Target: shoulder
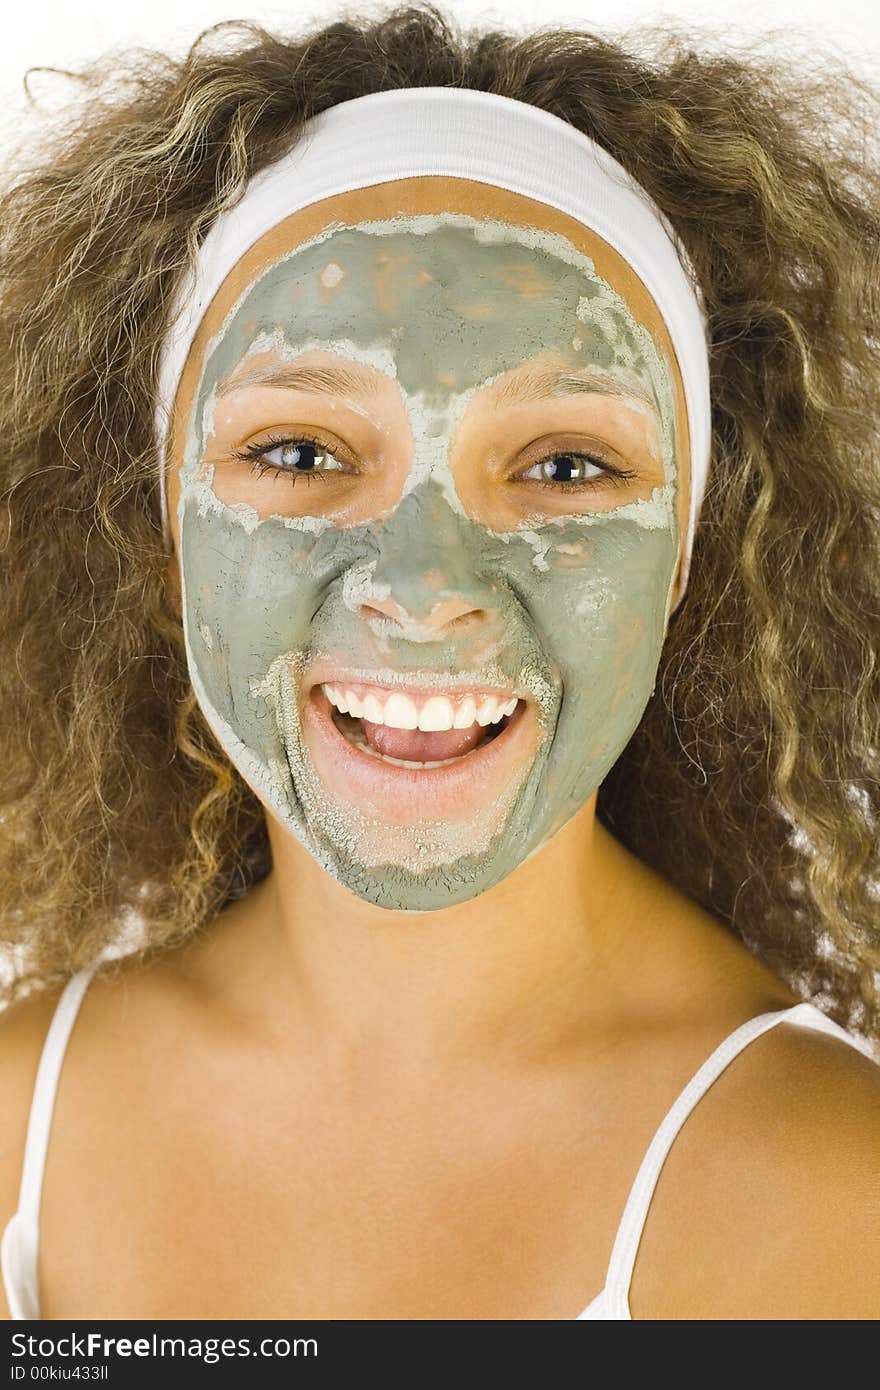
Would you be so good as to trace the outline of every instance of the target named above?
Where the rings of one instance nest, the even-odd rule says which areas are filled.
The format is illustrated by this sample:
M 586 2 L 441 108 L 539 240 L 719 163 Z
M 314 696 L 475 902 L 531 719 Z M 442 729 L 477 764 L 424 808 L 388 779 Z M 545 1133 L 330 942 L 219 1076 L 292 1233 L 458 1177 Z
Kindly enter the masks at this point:
M 633 1317 L 712 1319 L 874 1319 L 880 1310 L 880 1065 L 844 1040 L 801 1023 L 785 1020 L 750 1042 L 713 1083 L 684 1124 L 661 1172 L 646 1225 L 631 1293 Z
M 0 1012 L 0 1113 L 3 1117 L 0 1145 L 0 1229 L 4 1229 L 18 1205 L 26 1136 L 38 1066 L 49 1027 L 65 983 L 38 991 L 9 1005 Z M 8 1320 L 10 1316 L 4 1286 L 0 1280 L 0 1319 Z
M 96 1119 L 119 1128 L 118 1097 L 156 1043 L 157 1035 L 172 1047 L 174 1037 L 187 1029 L 192 1016 L 185 1002 L 193 994 L 185 976 L 174 968 L 174 953 L 166 960 L 145 961 L 132 957 L 102 963 L 88 981 L 79 1002 L 63 1054 L 50 1131 L 50 1157 L 59 1150 L 56 1120 L 61 1119 L 60 1130 L 70 1133 L 73 1117 L 93 1132 Z M 41 988 L 0 1010 L 0 1162 L 0 1233 L 18 1207 L 27 1133 L 38 1070 L 47 1036 L 67 981 Z M 0 1279 L 0 1321 L 10 1318 L 4 1283 Z M 94 1076 L 101 1076 L 102 1086 L 94 1087 Z M 42 1208 L 47 1204 L 44 1190 Z
M 0 1151 L 0 1172 L 4 1181 L 11 1170 L 15 1176 L 15 1194 L 10 1205 L 5 1180 L 2 1188 L 2 1202 L 4 1210 L 12 1211 L 17 1204 L 18 1181 L 30 1107 L 40 1059 L 52 1019 L 67 981 L 35 991 L 24 998 L 15 1001 L 0 1011 L 0 1111 L 4 1118 Z

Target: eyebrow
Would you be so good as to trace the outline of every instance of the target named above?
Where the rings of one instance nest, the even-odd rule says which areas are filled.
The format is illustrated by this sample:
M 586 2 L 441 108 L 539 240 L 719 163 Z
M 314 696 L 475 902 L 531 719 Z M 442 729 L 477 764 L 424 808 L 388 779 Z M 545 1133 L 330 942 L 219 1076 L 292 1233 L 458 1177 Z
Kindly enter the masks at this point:
M 381 388 L 382 376 L 355 363 L 301 366 L 282 363 L 248 370 L 235 374 L 224 381 L 219 394 L 221 398 L 237 390 L 258 385 L 309 392 L 313 394 L 372 396 Z
M 545 368 L 526 370 L 496 387 L 496 399 L 499 404 L 525 403 L 534 400 L 582 394 L 598 394 L 621 398 L 635 398 L 657 409 L 654 395 L 645 384 L 636 379 L 623 383 L 594 368 L 585 368 L 576 373 L 563 369 Z
M 384 376 L 357 363 L 340 363 L 336 364 L 312 365 L 275 364 L 235 373 L 224 381 L 219 394 L 222 398 L 235 391 L 253 386 L 265 386 L 322 395 L 376 396 L 383 385 Z M 525 403 L 537 400 L 583 394 L 596 394 L 640 400 L 656 409 L 655 397 L 645 384 L 637 380 L 623 383 L 594 368 L 586 368 L 578 372 L 556 368 L 524 369 L 506 381 L 502 381 L 492 388 L 498 405 Z

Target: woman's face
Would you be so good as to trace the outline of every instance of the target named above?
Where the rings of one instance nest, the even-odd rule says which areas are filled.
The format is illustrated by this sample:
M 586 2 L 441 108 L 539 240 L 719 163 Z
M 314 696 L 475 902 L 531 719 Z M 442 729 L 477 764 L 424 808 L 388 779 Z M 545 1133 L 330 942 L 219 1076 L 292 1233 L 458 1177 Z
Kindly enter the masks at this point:
M 682 385 L 665 327 L 639 279 L 609 246 L 565 215 L 513 193 L 457 178 L 405 179 L 325 199 L 273 228 L 236 264 L 210 307 L 191 350 L 176 399 L 167 482 L 189 669 L 198 700 L 213 733 L 266 808 L 334 878 L 364 900 L 394 910 L 432 910 L 476 897 L 537 852 L 591 797 L 635 730 L 652 692 L 669 613 L 687 510 L 687 437 Z

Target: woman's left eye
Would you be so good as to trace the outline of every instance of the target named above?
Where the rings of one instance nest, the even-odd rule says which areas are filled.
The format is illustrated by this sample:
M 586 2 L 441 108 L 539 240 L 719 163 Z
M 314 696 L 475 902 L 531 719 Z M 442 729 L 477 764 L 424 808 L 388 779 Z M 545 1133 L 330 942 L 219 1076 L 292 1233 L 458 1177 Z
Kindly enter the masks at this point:
M 574 452 L 559 452 L 531 465 L 517 476 L 557 491 L 574 491 L 592 487 L 607 480 L 616 486 L 636 475 L 634 470 L 617 468 L 605 460 L 586 453 Z M 586 473 L 587 467 L 597 469 L 592 475 Z

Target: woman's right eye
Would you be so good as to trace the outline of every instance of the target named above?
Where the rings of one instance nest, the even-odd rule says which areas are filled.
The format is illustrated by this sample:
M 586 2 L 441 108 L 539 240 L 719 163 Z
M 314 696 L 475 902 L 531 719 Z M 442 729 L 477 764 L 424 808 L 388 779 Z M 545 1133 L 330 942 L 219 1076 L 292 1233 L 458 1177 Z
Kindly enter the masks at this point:
M 243 461 L 251 461 L 254 465 L 252 471 L 260 477 L 267 472 L 287 475 L 294 485 L 300 476 L 311 482 L 312 477 L 325 481 L 327 472 L 348 472 L 347 468 L 340 462 L 327 442 L 311 435 L 291 436 L 270 439 L 257 444 L 249 444 L 244 450 L 234 451 L 234 457 Z M 276 453 L 280 455 L 278 462 L 273 461 L 270 456 Z

